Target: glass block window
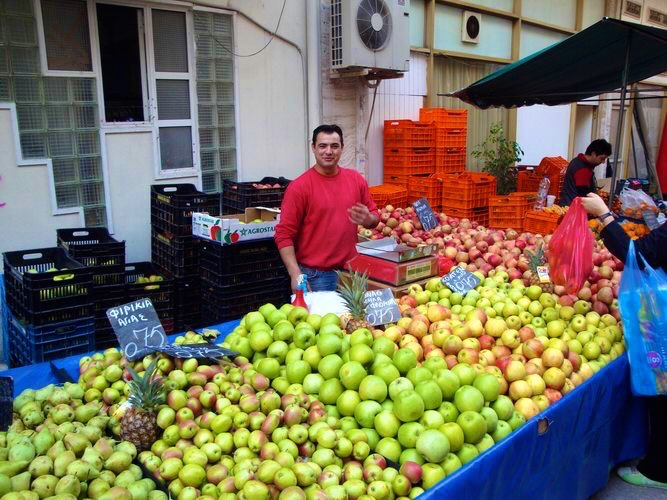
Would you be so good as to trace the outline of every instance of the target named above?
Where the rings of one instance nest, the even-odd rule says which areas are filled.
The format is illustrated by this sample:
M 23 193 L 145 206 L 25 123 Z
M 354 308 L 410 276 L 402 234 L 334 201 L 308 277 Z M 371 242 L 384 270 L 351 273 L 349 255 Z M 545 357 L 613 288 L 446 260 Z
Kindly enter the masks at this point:
M 194 23 L 196 46 L 196 66 L 200 152 L 203 190 L 207 192 L 220 192 L 222 179 L 237 180 L 237 161 L 235 125 L 234 72 L 232 25 L 232 17 L 228 15 L 203 12 L 194 12 Z
M 66 71 L 92 71 L 92 62 L 88 20 L 87 3 L 82 0 L 41 0 L 41 9 L 48 69 Z
M 106 213 L 99 138 L 99 118 L 95 80 L 90 78 L 41 77 L 39 54 L 32 0 L 0 0 L 0 99 L 16 102 L 21 147 L 24 158 L 51 159 L 58 208 L 83 207 L 86 225 L 97 226 L 106 224 Z M 59 20 L 69 26 L 69 16 L 72 6 L 82 1 L 42 0 L 42 7 L 54 9 L 56 4 L 61 10 L 55 10 Z M 77 37 L 77 33 L 69 33 L 70 41 Z M 57 47 L 50 47 L 47 40 L 47 53 Z

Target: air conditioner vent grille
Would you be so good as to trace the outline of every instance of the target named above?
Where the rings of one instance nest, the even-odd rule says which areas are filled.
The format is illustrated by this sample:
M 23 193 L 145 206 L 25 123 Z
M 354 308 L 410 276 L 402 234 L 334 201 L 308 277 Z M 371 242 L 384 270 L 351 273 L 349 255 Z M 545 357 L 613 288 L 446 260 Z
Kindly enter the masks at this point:
M 389 9 L 383 0 L 362 0 L 359 5 L 357 13 L 357 26 L 359 35 L 365 46 L 371 50 L 376 51 L 382 49 L 386 44 L 390 38 L 392 27 L 392 21 Z
M 342 27 L 342 0 L 333 0 L 331 4 L 331 50 L 332 66 L 338 66 L 343 64 Z

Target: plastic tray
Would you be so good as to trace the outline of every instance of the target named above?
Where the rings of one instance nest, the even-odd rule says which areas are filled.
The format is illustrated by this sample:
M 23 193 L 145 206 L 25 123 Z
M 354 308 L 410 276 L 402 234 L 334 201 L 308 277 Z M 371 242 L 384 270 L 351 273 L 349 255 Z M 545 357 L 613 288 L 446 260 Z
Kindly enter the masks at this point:
M 448 209 L 467 209 L 488 207 L 490 196 L 495 195 L 496 189 L 496 178 L 490 175 L 473 172 L 465 172 L 460 174 L 442 174 L 444 187 L 442 201 L 443 207 L 446 213 Z
M 426 198 L 432 208 L 436 209 L 442 205 L 442 193 L 444 185 L 441 177 L 436 174 L 417 174 L 409 177 L 408 184 L 408 202 L 411 203 L 421 198 Z
M 123 267 L 125 263 L 125 241 L 119 241 L 111 237 L 107 228 L 70 228 L 57 230 L 57 245 L 62 248 L 75 260 L 87 267 L 91 268 L 93 275 L 93 283 L 97 285 L 114 285 L 123 283 Z
M 152 257 L 152 262 L 161 268 L 167 270 L 175 277 L 185 277 L 195 275 L 199 272 L 199 254 L 200 240 L 190 236 L 172 236 L 167 233 L 162 233 L 153 229 L 151 241 Z
M 434 146 L 435 142 L 435 129 L 433 123 L 427 123 L 415 122 L 411 120 L 384 120 L 384 148 L 401 148 L 405 147 L 412 148 L 429 148 Z
M 278 306 L 289 301 L 291 293 L 289 279 L 278 279 L 276 280 L 267 280 L 251 285 L 224 287 L 212 286 L 205 282 L 202 285 L 202 318 L 205 318 L 208 324 L 240 317 L 268 302 Z
M 145 297 L 150 299 L 161 320 L 164 317 L 159 313 L 168 313 L 163 316 L 167 318 L 173 318 L 173 298 L 174 282 L 173 278 L 169 272 L 158 268 L 150 262 L 141 262 L 137 263 L 128 263 L 125 267 L 125 273 L 127 296 L 128 303 Z M 163 280 L 147 283 L 136 283 L 137 279 L 141 277 L 149 277 L 153 275 L 162 276 Z
M 435 157 L 435 173 L 439 174 L 450 173 L 461 173 L 465 171 L 466 161 L 466 151 L 465 147 L 454 148 L 450 147 L 441 147 L 436 148 Z
M 463 109 L 431 108 L 421 108 L 419 113 L 420 121 L 425 122 L 435 122 L 437 126 L 447 128 L 458 129 L 467 128 L 467 110 Z
M 443 207 L 443 211 L 449 216 L 461 219 L 466 218 L 479 224 L 484 226 L 488 226 L 489 222 L 489 216 L 488 207 L 468 209 L 452 208 Z
M 392 205 L 395 207 L 404 207 L 407 203 L 407 198 L 408 192 L 404 185 L 392 184 L 380 184 L 382 185 L 373 186 L 369 188 L 370 193 L 378 208 L 381 208 L 387 205 Z
M 6 252 L 4 256 L 4 270 L 7 304 L 16 317 L 23 322 L 34 326 L 81 318 L 92 315 L 90 290 L 92 286 L 92 270 L 69 257 L 63 248 L 43 248 L 22 251 Z M 57 269 L 60 271 L 46 272 L 50 269 Z
M 220 213 L 221 207 L 220 194 L 206 194 L 198 191 L 190 184 L 181 184 L 183 185 L 152 186 L 151 209 L 151 223 L 152 227 L 171 236 L 192 236 L 192 212 L 199 212 L 213 214 Z
M 435 168 L 434 148 L 384 148 L 384 175 L 407 175 L 423 173 L 433 173 Z
M 273 239 L 268 239 L 230 245 L 222 246 L 217 243 L 206 241 L 202 242 L 200 261 L 201 268 L 222 276 L 280 268 L 284 268 L 279 252 Z
M 223 214 L 236 214 L 243 213 L 246 208 L 260 206 L 268 208 L 276 208 L 280 207 L 286 188 L 290 181 L 283 179 L 270 179 L 277 181 L 270 184 L 281 184 L 280 188 L 257 189 L 252 184 L 268 184 L 271 182 L 236 182 L 228 180 L 223 180 L 223 189 L 222 202 Z

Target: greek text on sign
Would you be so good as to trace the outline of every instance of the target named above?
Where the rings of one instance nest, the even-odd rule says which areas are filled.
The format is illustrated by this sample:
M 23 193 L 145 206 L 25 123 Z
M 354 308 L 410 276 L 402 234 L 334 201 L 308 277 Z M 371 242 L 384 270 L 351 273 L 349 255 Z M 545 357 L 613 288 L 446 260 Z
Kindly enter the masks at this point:
M 413 203 L 413 206 L 417 214 L 421 224 L 424 230 L 430 230 L 434 228 L 438 225 L 438 221 L 435 216 L 426 198 L 421 198 Z
M 227 357 L 233 358 L 239 355 L 238 353 L 215 345 L 203 343 L 197 344 L 175 344 L 162 346 L 159 350 L 174 357 L 179 358 L 216 359 Z
M 367 291 L 364 296 L 364 301 L 366 308 L 366 320 L 373 326 L 382 325 L 395 322 L 399 320 L 401 316 L 400 311 L 395 301 L 392 291 L 388 287 L 383 289 Z
M 464 294 L 473 289 L 480 284 L 481 280 L 473 274 L 457 266 L 456 266 L 451 269 L 449 273 L 442 278 L 442 282 L 453 291 Z
M 154 352 L 167 343 L 167 337 L 150 299 L 145 298 L 126 304 L 108 309 L 107 316 L 119 341 L 120 346 L 127 358 L 133 360 Z

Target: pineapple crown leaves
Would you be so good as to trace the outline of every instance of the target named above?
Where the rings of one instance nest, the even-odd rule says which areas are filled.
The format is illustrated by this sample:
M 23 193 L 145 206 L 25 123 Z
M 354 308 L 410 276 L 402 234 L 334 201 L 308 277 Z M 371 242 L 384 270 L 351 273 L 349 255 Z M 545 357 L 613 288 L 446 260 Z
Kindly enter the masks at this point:
M 128 366 L 127 368 L 133 379 L 129 382 L 130 388 L 130 394 L 127 401 L 134 406 L 140 408 L 147 410 L 151 410 L 164 403 L 165 397 L 165 392 L 162 379 L 156 377 L 157 363 L 157 359 L 154 359 L 145 371 L 143 377 L 140 377 L 135 370 Z
M 545 255 L 542 241 L 540 242 L 535 252 L 532 252 L 526 249 L 525 253 L 528 258 L 529 262 L 528 263 L 530 268 L 532 272 L 536 272 L 536 268 L 544 264 L 545 260 Z
M 361 273 L 355 271 L 345 274 L 338 270 L 336 271 L 338 278 L 337 293 L 339 294 L 353 316 L 361 318 L 365 317 L 364 295 L 368 288 L 368 276 L 365 272 Z

